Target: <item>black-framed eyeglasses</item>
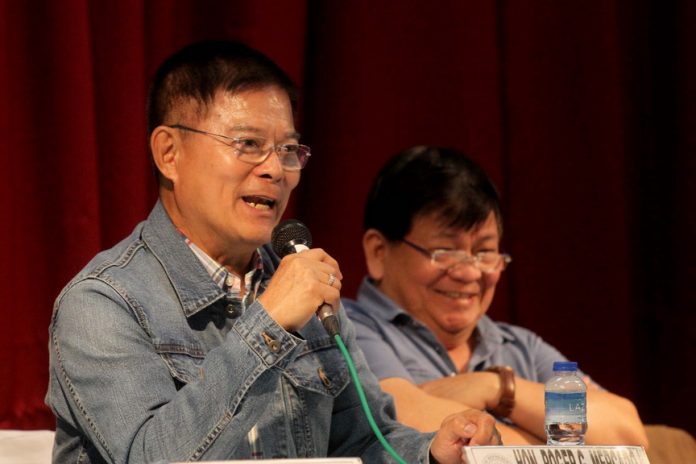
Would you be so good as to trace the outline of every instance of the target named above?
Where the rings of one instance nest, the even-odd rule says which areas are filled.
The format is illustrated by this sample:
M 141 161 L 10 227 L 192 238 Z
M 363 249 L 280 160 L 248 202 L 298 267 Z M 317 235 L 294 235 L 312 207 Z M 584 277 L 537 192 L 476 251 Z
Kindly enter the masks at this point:
M 298 144 L 282 144 L 276 145 L 269 142 L 265 138 L 248 136 L 240 137 L 231 137 L 185 126 L 178 124 L 174 124 L 167 127 L 205 135 L 224 140 L 223 143 L 236 151 L 237 157 L 242 161 L 252 164 L 261 164 L 274 152 L 278 154 L 283 169 L 289 171 L 298 171 L 305 167 L 311 154 L 311 150 L 309 146 Z
M 468 264 L 472 265 L 484 273 L 491 273 L 504 269 L 513 260 L 509 254 L 488 251 L 480 252 L 472 255 L 462 250 L 452 250 L 436 249 L 431 251 L 404 239 L 399 240 L 429 258 L 434 266 L 443 270 L 449 270 L 460 264 Z

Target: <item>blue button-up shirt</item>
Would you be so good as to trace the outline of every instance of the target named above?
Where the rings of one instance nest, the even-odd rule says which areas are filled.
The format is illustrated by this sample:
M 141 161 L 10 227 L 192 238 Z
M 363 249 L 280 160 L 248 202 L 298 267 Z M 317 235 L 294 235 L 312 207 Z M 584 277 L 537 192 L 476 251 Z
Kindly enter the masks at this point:
M 297 333 L 288 333 L 272 319 L 257 299 L 241 312 L 230 314 L 225 291 L 216 284 L 175 228 L 159 202 L 147 220 L 136 227 L 131 235 L 113 248 L 97 255 L 66 287 L 56 300 L 50 330 L 50 383 L 46 401 L 57 417 L 54 463 L 141 463 L 252 458 L 281 458 L 335 456 L 359 456 L 367 463 L 390 461 L 368 425 L 342 355 L 315 317 Z M 395 422 L 391 399 L 381 391 L 356 344 L 354 327 L 340 310 L 341 334 L 353 357 L 375 420 L 391 445 L 409 462 L 427 462 L 432 435 L 420 434 Z M 267 246 L 259 250 L 265 273 L 273 274 L 279 260 Z
M 419 384 L 447 376 L 457 375 L 457 371 L 446 349 L 426 326 L 411 316 L 383 293 L 366 278 L 361 285 L 356 301 L 344 299 L 343 304 L 349 317 L 355 325 L 358 344 L 364 353 L 371 369 L 379 380 L 392 377 L 404 378 L 415 384 Z M 532 381 L 544 383 L 553 376 L 553 362 L 566 360 L 565 356 L 534 333 L 522 327 L 493 321 L 484 314 L 478 322 L 474 334 L 476 342 L 466 371 L 479 371 L 494 365 L 510 365 L 518 376 Z

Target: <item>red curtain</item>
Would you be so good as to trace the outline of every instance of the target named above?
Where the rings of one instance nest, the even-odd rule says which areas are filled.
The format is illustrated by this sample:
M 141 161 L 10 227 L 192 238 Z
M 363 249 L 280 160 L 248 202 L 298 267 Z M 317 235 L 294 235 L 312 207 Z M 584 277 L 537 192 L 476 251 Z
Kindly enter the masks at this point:
M 225 37 L 244 40 L 274 58 L 302 88 L 298 126 L 314 153 L 288 212 L 308 223 L 317 243 L 341 262 L 346 296 L 353 296 L 364 271 L 360 242 L 363 203 L 371 180 L 387 157 L 415 143 L 458 147 L 480 162 L 496 181 L 504 198 L 505 248 L 515 259 L 502 280 L 491 315 L 536 330 L 608 388 L 635 400 L 645 421 L 667 423 L 694 430 L 692 395 L 695 346 L 696 216 L 694 58 L 696 8 L 692 2 L 609 1 L 383 2 L 126 0 L 118 2 L 0 2 L 0 84 L 2 167 L 0 180 L 0 289 L 2 298 L 0 336 L 0 428 L 53 428 L 52 415 L 43 404 L 47 383 L 47 330 L 53 301 L 64 284 L 99 250 L 113 245 L 145 217 L 157 196 L 147 154 L 144 108 L 148 82 L 157 65 L 174 50 L 194 40 Z

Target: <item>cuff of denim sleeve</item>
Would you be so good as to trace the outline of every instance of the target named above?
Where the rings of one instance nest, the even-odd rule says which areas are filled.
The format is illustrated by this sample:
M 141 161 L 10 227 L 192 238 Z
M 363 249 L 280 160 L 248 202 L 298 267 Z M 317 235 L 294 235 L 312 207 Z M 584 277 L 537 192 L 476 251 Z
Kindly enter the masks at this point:
M 419 451 L 419 461 L 418 459 L 419 464 L 439 464 L 439 461 L 436 460 L 432 454 L 431 447 L 432 449 L 432 443 L 434 439 L 435 433 L 431 433 L 432 436 L 428 442 L 425 454 Z
M 501 393 L 500 399 L 495 408 L 488 409 L 490 412 L 497 417 L 505 418 L 510 415 L 515 405 L 515 377 L 514 370 L 509 366 L 492 366 L 485 369 L 485 371 L 497 373 L 500 377 Z
M 284 368 L 299 354 L 297 349 L 301 344 L 302 340 L 287 331 L 273 320 L 260 302 L 256 300 L 237 321 L 234 328 L 257 356 L 262 360 L 265 365 Z

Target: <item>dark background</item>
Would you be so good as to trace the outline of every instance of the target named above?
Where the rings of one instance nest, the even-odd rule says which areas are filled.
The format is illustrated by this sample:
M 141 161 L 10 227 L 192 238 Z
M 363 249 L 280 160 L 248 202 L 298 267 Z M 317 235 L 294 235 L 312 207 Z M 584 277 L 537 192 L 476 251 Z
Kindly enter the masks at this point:
M 148 160 L 144 110 L 147 85 L 155 68 L 169 54 L 192 40 L 235 37 L 261 49 L 286 69 L 302 90 L 298 127 L 314 153 L 287 213 L 309 224 L 316 243 L 338 258 L 344 275 L 344 296 L 353 296 L 364 270 L 361 246 L 362 206 L 372 177 L 389 156 L 416 143 L 449 146 L 465 151 L 488 171 L 503 194 L 505 225 L 504 249 L 515 258 L 501 281 L 491 315 L 535 330 L 606 387 L 635 401 L 645 422 L 681 426 L 696 434 L 695 382 L 696 230 L 696 79 L 696 2 L 644 0 L 414 1 L 206 1 L 124 0 L 116 2 L 0 0 L 0 218 L 0 428 L 53 428 L 53 417 L 42 401 L 47 387 L 47 331 L 53 301 L 64 284 L 99 250 L 114 244 L 147 215 L 157 195 Z

